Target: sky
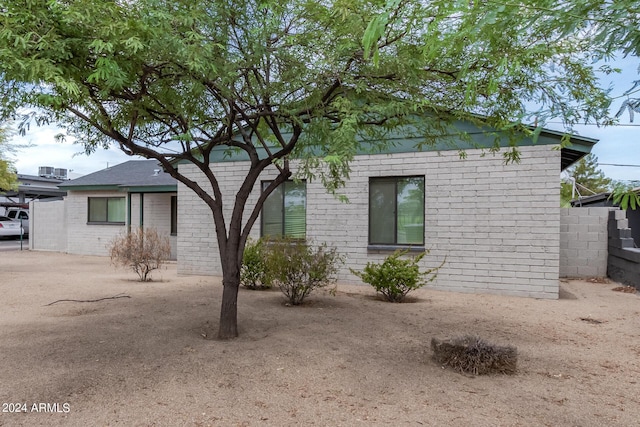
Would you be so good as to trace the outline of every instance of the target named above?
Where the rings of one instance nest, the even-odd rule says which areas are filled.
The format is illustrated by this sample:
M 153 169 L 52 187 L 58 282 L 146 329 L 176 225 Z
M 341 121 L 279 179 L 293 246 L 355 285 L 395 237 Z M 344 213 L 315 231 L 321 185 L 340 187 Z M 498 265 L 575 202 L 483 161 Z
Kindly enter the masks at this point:
M 30 145 L 32 147 L 22 148 L 12 157 L 19 174 L 38 175 L 38 167 L 45 166 L 67 169 L 70 178 L 76 178 L 129 160 L 141 158 L 128 156 L 115 147 L 108 150 L 100 149 L 88 156 L 82 152 L 82 146 L 73 142 L 72 137 L 63 143 L 55 141 L 54 136 L 64 131 L 54 126 L 38 127 L 33 125 L 25 136 L 14 136 L 12 140 L 13 144 Z M 631 124 L 629 115 L 626 111 L 620 118 L 619 125 L 603 128 L 591 125 L 576 126 L 574 130 L 582 136 L 598 139 L 599 141 L 591 151 L 598 157 L 599 168 L 610 178 L 617 181 L 640 180 L 640 116 Z M 640 59 L 633 56 L 607 64 L 622 69 L 623 73 L 601 77 L 602 87 L 612 87 L 611 95 L 615 97 L 611 109 L 613 115 L 617 112 L 625 98 L 624 93 L 633 86 L 633 81 L 640 79 L 639 69 Z M 563 130 L 560 124 L 552 122 L 546 128 L 557 130 Z M 640 98 L 640 89 L 633 96 Z

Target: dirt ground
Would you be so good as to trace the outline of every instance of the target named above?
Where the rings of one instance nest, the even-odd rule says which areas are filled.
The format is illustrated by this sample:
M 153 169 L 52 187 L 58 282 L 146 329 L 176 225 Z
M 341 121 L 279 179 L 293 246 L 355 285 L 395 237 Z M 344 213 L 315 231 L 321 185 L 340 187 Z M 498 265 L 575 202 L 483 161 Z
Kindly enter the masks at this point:
M 107 258 L 23 251 L 2 253 L 0 260 L 0 426 L 52 426 L 292 426 L 296 425 L 341 426 L 368 425 L 468 426 L 634 426 L 640 421 L 640 299 L 637 294 L 612 291 L 618 284 L 575 281 L 562 282 L 562 298 L 556 301 L 418 290 L 407 304 L 392 304 L 378 300 L 370 287 L 339 285 L 335 297 L 324 291 L 312 296 L 305 306 L 287 307 L 279 291 L 241 291 L 239 298 L 240 337 L 227 343 L 203 338 L 217 327 L 221 285 L 217 277 L 177 277 L 174 264 L 154 274 L 155 282 L 140 284 L 133 273 L 111 267 Z M 471 333 L 493 343 L 518 347 L 518 374 L 469 377 L 443 368 L 431 360 L 430 338 L 451 338 Z M 52 302 L 63 299 L 91 300 L 115 296 L 98 302 Z

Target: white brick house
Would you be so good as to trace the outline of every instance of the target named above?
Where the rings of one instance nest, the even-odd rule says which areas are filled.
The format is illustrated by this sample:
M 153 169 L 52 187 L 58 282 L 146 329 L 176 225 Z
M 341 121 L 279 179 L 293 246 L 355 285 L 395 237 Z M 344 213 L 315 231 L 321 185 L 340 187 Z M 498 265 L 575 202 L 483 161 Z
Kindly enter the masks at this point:
M 558 298 L 560 220 L 559 205 L 560 171 L 590 151 L 596 140 L 573 136 L 570 148 L 559 149 L 560 134 L 545 130 L 535 143 L 528 138 L 520 142 L 521 160 L 519 164 L 505 164 L 501 155 L 488 154 L 480 149 L 466 149 L 467 158 L 461 160 L 456 150 L 416 151 L 411 140 L 387 153 L 358 155 L 351 164 L 352 171 L 346 187 L 340 191 L 349 198 L 349 203 L 342 203 L 326 192 L 320 182 L 310 181 L 303 183 L 304 234 L 307 239 L 337 247 L 347 260 L 338 275 L 341 283 L 363 283 L 349 269 L 362 269 L 368 261 L 379 261 L 397 248 L 409 248 L 414 251 L 431 250 L 422 261 L 425 267 L 438 265 L 446 256 L 446 262 L 431 288 L 465 292 L 494 293 L 540 298 Z M 178 271 L 183 274 L 222 275 L 213 221 L 209 208 L 186 186 L 178 183 Z M 212 167 L 221 186 L 226 218 L 230 217 L 233 198 L 248 168 L 248 162 L 216 156 Z M 179 164 L 180 172 L 201 183 L 205 181 L 199 170 L 188 164 Z M 252 232 L 252 237 L 258 238 L 267 227 L 273 226 L 273 220 L 266 221 L 264 209 Z M 283 193 L 282 224 L 287 223 L 287 189 Z M 275 169 L 263 172 L 260 180 L 267 181 L 276 176 Z M 261 188 L 257 186 L 249 198 L 250 207 L 257 200 Z M 400 210 L 407 210 L 406 218 L 400 218 Z
M 176 260 L 177 204 L 177 189 L 175 179 L 163 172 L 156 160 L 131 160 L 58 185 L 68 192 L 63 201 L 47 202 L 31 202 L 31 222 L 30 249 L 60 251 L 74 254 L 108 256 L 108 245 L 114 237 L 133 227 L 154 227 L 162 234 L 169 236 L 172 248 L 172 258 Z

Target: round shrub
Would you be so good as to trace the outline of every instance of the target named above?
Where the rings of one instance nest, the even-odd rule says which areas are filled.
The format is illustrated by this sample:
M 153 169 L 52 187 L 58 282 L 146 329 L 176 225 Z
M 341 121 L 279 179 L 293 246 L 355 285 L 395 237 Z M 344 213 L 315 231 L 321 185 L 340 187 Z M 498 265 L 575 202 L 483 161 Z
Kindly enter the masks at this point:
M 265 260 L 265 247 L 263 239 L 255 241 L 248 241 L 244 248 L 243 259 L 240 275 L 240 283 L 245 287 L 253 290 L 268 289 L 272 287 L 271 281 L 269 277 Z
M 271 240 L 266 243 L 267 249 L 265 258 L 266 266 L 270 280 L 277 284 L 291 305 L 299 305 L 313 290 L 335 283 L 338 266 L 342 259 L 335 248 L 330 248 L 325 244 L 315 247 L 302 240 L 283 237 Z
M 436 278 L 438 269 L 444 264 L 444 260 L 440 266 L 421 272 L 418 263 L 428 252 L 428 250 L 414 257 L 404 258 L 400 258 L 408 252 L 406 251 L 397 251 L 390 255 L 381 263 L 368 263 L 362 272 L 351 269 L 352 273 L 359 277 L 366 283 L 370 284 L 375 290 L 383 295 L 385 299 L 391 302 L 402 302 L 410 291 L 417 289 L 427 284 Z

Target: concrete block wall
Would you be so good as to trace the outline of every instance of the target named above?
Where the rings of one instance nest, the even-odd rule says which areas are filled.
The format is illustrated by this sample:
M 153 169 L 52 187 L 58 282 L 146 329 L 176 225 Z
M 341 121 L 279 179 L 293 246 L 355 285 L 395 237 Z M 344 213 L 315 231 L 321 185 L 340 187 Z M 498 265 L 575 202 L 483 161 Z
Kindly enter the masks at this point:
M 609 211 L 613 209 L 608 207 L 578 207 L 574 208 L 560 208 L 560 277 L 607 277 L 607 257 L 608 253 L 607 244 L 608 237 L 607 226 Z
M 30 250 L 54 251 L 65 252 L 67 249 L 67 240 L 66 213 L 64 200 L 50 201 L 43 201 L 37 200 L 29 203 L 30 216 L 29 221 L 30 230 L 29 245 Z
M 368 249 L 368 187 L 370 177 L 425 175 L 425 246 L 432 252 L 422 260 L 425 268 L 438 265 L 446 256 L 447 260 L 432 288 L 455 291 L 494 293 L 541 298 L 557 298 L 559 289 L 559 189 L 560 151 L 547 146 L 521 147 L 521 163 L 505 165 L 501 155 L 483 155 L 480 150 L 468 150 L 464 161 L 453 151 L 369 155 L 359 156 L 353 161 L 350 179 L 342 191 L 350 200 L 343 204 L 327 193 L 318 182 L 307 182 L 307 238 L 336 246 L 347 259 L 339 278 L 342 283 L 363 283 L 349 272 L 349 268 L 362 269 L 368 261 L 379 262 L 390 253 Z M 191 190 L 179 183 L 178 268 L 182 274 L 222 274 L 211 213 L 208 208 Z M 248 166 L 248 162 L 226 162 L 213 165 L 224 195 L 225 214 L 228 219 L 235 194 Z M 181 165 L 181 171 L 191 179 L 203 182 L 202 174 L 190 165 Z M 275 169 L 263 173 L 261 179 L 267 180 L 275 177 Z M 260 190 L 258 185 L 251 195 L 250 204 L 254 204 Z M 252 236 L 259 237 L 259 219 L 252 231 Z
M 608 232 L 609 230 L 607 272 L 609 277 L 617 282 L 634 287 L 640 291 L 640 248 L 636 247 L 628 222 L 627 212 L 622 210 L 614 210 L 609 213 Z
M 67 221 L 66 225 L 68 234 L 67 252 L 72 254 L 106 256 L 108 255 L 108 246 L 114 237 L 126 231 L 126 225 L 110 224 L 88 224 L 88 197 L 126 197 L 126 193 L 115 191 L 110 192 L 106 191 L 74 191 L 68 193 L 66 199 Z

